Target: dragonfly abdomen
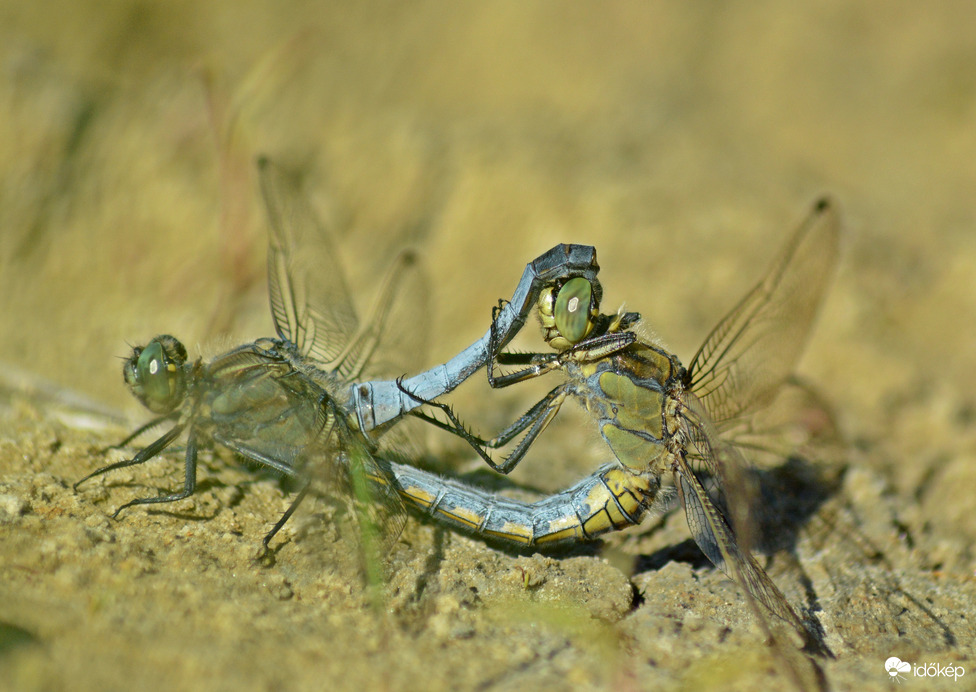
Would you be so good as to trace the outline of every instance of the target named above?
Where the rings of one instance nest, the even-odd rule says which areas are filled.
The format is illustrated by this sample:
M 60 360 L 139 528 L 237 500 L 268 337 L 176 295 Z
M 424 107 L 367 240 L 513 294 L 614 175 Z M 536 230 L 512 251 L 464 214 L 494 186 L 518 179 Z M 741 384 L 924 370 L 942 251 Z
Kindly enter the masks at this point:
M 386 484 L 393 480 L 399 493 L 410 505 L 438 521 L 481 536 L 517 546 L 557 546 L 594 538 L 600 534 L 638 524 L 654 501 L 660 486 L 658 477 L 653 474 L 634 474 L 616 464 L 608 464 L 568 489 L 532 503 L 504 497 L 405 465 L 383 462 L 386 474 L 371 477 L 374 482 Z

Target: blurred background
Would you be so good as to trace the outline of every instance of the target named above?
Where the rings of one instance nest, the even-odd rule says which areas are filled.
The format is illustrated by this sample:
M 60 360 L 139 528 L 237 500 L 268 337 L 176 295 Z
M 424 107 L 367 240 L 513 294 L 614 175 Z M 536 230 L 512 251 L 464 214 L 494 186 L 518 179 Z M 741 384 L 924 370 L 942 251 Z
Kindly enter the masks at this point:
M 556 3 L 305 3 L 3 3 L 0 58 L 0 362 L 9 373 L 26 371 L 117 411 L 139 412 L 121 383 L 119 356 L 158 333 L 171 333 L 204 355 L 271 331 L 265 296 L 266 229 L 252 160 L 267 153 L 296 173 L 319 213 L 343 240 L 342 259 L 364 309 L 393 249 L 407 240 L 423 250 L 431 282 L 429 352 L 414 359 L 422 368 L 448 358 L 483 333 L 497 298 L 509 296 L 525 264 L 559 241 L 597 245 L 608 310 L 626 302 L 680 356 L 688 360 L 709 328 L 755 280 L 818 194 L 831 193 L 842 206 L 846 227 L 842 268 L 803 366 L 837 402 L 848 429 L 882 440 L 916 426 L 928 435 L 948 415 L 972 416 L 976 242 L 972 194 L 976 183 L 976 45 L 971 4 L 787 3 L 612 3 L 592 7 Z M 523 392 L 514 402 L 480 408 L 488 426 L 506 421 L 527 400 Z M 920 454 L 931 444 L 913 433 L 906 441 Z
M 817 195 L 828 191 L 842 203 L 847 226 L 843 272 L 820 328 L 810 367 L 865 410 L 914 390 L 942 370 L 957 373 L 945 386 L 956 386 L 973 349 L 960 317 L 973 314 L 974 184 L 976 149 L 976 52 L 969 3 L 941 3 L 936 7 L 869 3 L 621 3 L 584 7 L 553 2 L 491 3 L 460 7 L 450 3 L 218 3 L 3 3 L 0 141 L 0 359 L 115 406 L 129 405 L 112 359 L 160 331 L 174 332 L 190 346 L 269 333 L 264 294 L 265 227 L 252 161 L 261 152 L 300 172 L 317 208 L 350 242 L 344 253 L 353 285 L 383 268 L 375 239 L 397 235 L 410 220 L 423 219 L 421 243 L 434 287 L 431 362 L 442 361 L 482 333 L 495 299 L 509 295 L 525 263 L 559 241 L 597 245 L 608 307 L 626 301 L 686 360 L 729 301 L 751 284 Z M 843 386 L 868 372 L 870 387 Z
M 841 267 L 800 370 L 822 390 L 865 463 L 912 503 L 906 515 L 916 528 L 936 524 L 945 530 L 922 560 L 926 568 L 972 574 L 972 511 L 966 494 L 974 479 L 976 259 L 976 5 L 966 2 L 561 3 L 333 2 L 7 2 L 0 3 L 0 367 L 11 388 L 69 390 L 96 408 L 144 419 L 122 384 L 119 356 L 158 333 L 174 333 L 197 355 L 272 333 L 265 288 L 266 229 L 253 161 L 266 153 L 296 174 L 317 210 L 337 234 L 353 292 L 365 310 L 379 274 L 402 241 L 422 248 L 431 284 L 429 352 L 415 357 L 423 367 L 446 360 L 484 332 L 497 299 L 510 295 L 526 263 L 560 241 L 597 246 L 607 310 L 626 302 L 686 362 L 711 326 L 754 283 L 817 196 L 826 192 L 838 199 L 845 223 Z M 523 391 L 491 395 L 474 385 L 455 400 L 486 429 L 494 430 L 532 402 Z M 546 482 L 554 487 L 594 467 L 584 458 Z

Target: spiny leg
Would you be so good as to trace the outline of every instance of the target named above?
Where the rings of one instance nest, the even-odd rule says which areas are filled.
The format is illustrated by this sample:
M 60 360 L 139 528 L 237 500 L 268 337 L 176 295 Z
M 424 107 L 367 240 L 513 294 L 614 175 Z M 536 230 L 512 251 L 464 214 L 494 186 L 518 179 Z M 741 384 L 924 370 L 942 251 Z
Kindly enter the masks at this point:
M 113 513 L 112 518 L 116 518 L 125 509 L 136 505 L 157 504 L 175 502 L 187 498 L 195 492 L 196 479 L 197 446 L 195 436 L 191 431 L 187 443 L 185 462 L 185 477 L 183 490 L 177 493 L 154 497 L 136 499 L 122 505 Z
M 416 410 L 412 414 L 465 440 L 491 468 L 500 473 L 507 474 L 512 471 L 523 458 L 534 441 L 546 428 L 558 412 L 568 393 L 568 385 L 562 383 L 551 391 L 528 411 L 494 437 L 486 440 L 474 435 L 447 404 L 422 399 L 401 386 L 402 391 L 421 403 L 438 409 L 449 419 L 446 423 L 434 417 Z M 525 431 L 525 433 L 511 453 L 500 462 L 495 462 L 485 448 L 496 449 L 505 445 Z
M 117 443 L 105 447 L 99 450 L 99 454 L 104 454 L 109 451 L 114 450 L 121 449 L 125 447 L 135 439 L 148 430 L 153 428 L 165 421 L 170 420 L 175 420 L 178 416 L 175 414 L 168 414 L 170 415 L 161 416 L 153 419 L 139 427 L 124 439 Z
M 498 317 L 507 302 L 501 299 L 497 306 L 493 307 L 490 328 L 487 374 L 489 385 L 493 388 L 500 388 L 540 376 L 557 367 L 558 353 L 539 353 L 517 354 L 520 361 L 511 363 L 528 366 L 517 372 L 495 375 L 495 369 L 500 357 L 507 355 L 501 352 L 501 346 L 497 332 L 497 323 Z
M 569 391 L 567 383 L 557 386 L 525 413 L 494 437 L 486 440 L 472 433 L 463 423 L 449 405 L 421 398 L 403 386 L 402 380 L 397 380 L 397 386 L 413 400 L 440 409 L 447 419 L 447 423 L 416 410 L 414 415 L 465 440 L 493 470 L 506 474 L 517 466 L 540 433 L 546 428 L 558 412 Z M 606 358 L 628 347 L 637 340 L 637 335 L 628 331 L 604 331 L 561 352 L 515 354 L 499 352 L 496 322 L 505 301 L 501 301 L 493 310 L 490 332 L 488 377 L 490 385 L 496 389 L 541 376 L 553 370 L 561 369 L 566 361 L 571 358 L 580 362 L 592 362 Z M 525 431 L 510 455 L 496 463 L 485 450 L 501 448 Z M 516 372 L 499 375 L 494 374 L 495 364 L 511 364 L 528 366 Z M 627 313 L 619 322 L 627 326 L 640 317 L 635 313 Z
M 81 484 L 92 478 L 117 469 L 141 464 L 146 462 L 157 455 L 175 439 L 179 436 L 183 429 L 184 425 L 176 425 L 172 429 L 136 454 L 133 458 L 113 463 L 99 468 L 82 478 L 73 485 L 75 492 Z M 123 445 L 147 428 L 143 426 L 136 433 L 125 440 L 119 446 Z M 152 422 L 157 423 L 160 419 Z
M 627 313 L 615 322 L 601 323 L 596 334 L 560 352 L 540 353 L 509 353 L 501 351 L 497 337 L 496 323 L 503 301 L 499 301 L 499 306 L 493 309 L 493 317 L 490 330 L 489 349 L 489 360 L 487 371 L 489 385 L 493 388 L 502 388 L 544 375 L 551 371 L 561 369 L 566 361 L 575 360 L 582 363 L 593 362 L 609 357 L 625 349 L 638 340 L 638 335 L 632 331 L 620 331 L 629 327 L 640 317 L 637 313 Z M 496 374 L 497 365 L 523 366 L 522 369 L 509 373 Z

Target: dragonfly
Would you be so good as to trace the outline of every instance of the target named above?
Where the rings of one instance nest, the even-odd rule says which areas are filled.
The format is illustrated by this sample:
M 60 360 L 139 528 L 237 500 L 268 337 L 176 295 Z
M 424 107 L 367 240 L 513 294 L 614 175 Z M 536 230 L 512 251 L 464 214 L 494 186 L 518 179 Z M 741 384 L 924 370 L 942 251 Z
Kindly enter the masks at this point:
M 150 461 L 185 434 L 184 487 L 168 493 L 131 500 L 115 509 L 113 519 L 132 506 L 179 502 L 196 492 L 198 449 L 216 443 L 254 463 L 296 480 L 300 487 L 288 508 L 263 539 L 264 550 L 301 504 L 315 480 L 324 479 L 329 487 L 356 498 L 362 512 L 390 543 L 397 538 L 406 520 L 403 504 L 378 463 L 377 454 L 400 458 L 391 445 L 383 446 L 383 433 L 419 403 L 403 394 L 404 385 L 430 399 L 450 391 L 487 362 L 497 325 L 452 359 L 410 378 L 370 379 L 370 375 L 399 373 L 396 355 L 422 352 L 425 285 L 415 252 L 400 253 L 381 285 L 378 301 L 367 319 L 360 323 L 347 288 L 335 243 L 282 170 L 264 157 L 257 164 L 269 222 L 268 289 L 276 337 L 244 344 L 207 362 L 189 360 L 185 346 L 173 336 L 162 334 L 134 349 L 122 368 L 126 386 L 155 417 L 112 448 L 124 448 L 146 431 L 169 422 L 172 427 L 132 457 L 100 467 L 77 482 L 74 488 L 97 476 Z M 543 287 L 554 276 L 594 277 L 599 270 L 592 247 L 559 245 L 528 264 L 514 292 L 510 310 L 499 320 L 506 340 L 520 329 Z
M 675 493 L 684 510 L 692 536 L 707 558 L 765 607 L 802 633 L 808 632 L 790 604 L 748 550 L 749 502 L 732 502 L 748 495 L 744 458 L 734 442 L 736 431 L 748 430 L 751 415 L 768 405 L 794 369 L 837 263 L 840 230 L 835 204 L 827 198 L 818 200 L 766 274 L 712 330 L 686 368 L 674 354 L 638 334 L 639 313 L 600 314 L 601 286 L 583 277 L 560 278 L 545 286 L 535 308 L 551 353 L 506 353 L 492 335 L 489 382 L 493 388 L 505 387 L 556 371 L 564 375 L 563 381 L 496 437 L 485 440 L 467 429 L 449 405 L 426 401 L 445 415 L 447 422 L 421 411 L 415 414 L 466 439 L 497 472 L 508 473 L 519 463 L 568 398 L 576 398 L 594 420 L 614 459 L 571 487 L 532 503 L 501 497 L 452 481 L 441 482 L 399 466 L 390 469 L 403 497 L 438 520 L 512 546 L 558 546 L 592 539 L 606 532 L 636 525 L 650 512 L 664 509 Z M 511 453 L 497 463 L 488 452 L 517 440 Z M 504 301 L 493 311 L 493 321 L 500 314 Z M 518 368 L 509 372 L 497 372 L 506 366 Z

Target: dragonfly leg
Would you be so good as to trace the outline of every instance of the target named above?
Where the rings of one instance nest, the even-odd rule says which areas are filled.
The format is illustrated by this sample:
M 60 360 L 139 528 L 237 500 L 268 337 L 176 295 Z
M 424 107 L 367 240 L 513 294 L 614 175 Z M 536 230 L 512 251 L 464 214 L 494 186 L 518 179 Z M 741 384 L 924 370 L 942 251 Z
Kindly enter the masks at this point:
M 508 355 L 501 352 L 502 346 L 498 336 L 497 327 L 498 319 L 507 301 L 502 300 L 492 309 L 492 319 L 489 332 L 488 361 L 487 374 L 489 385 L 493 388 L 501 388 L 543 375 L 559 366 L 559 353 L 543 353 L 510 354 L 517 357 L 508 364 L 529 366 L 516 372 L 500 374 L 496 374 L 496 366 L 501 362 L 498 357 Z
M 584 341 L 560 353 L 494 353 L 491 358 L 489 372 L 489 383 L 492 388 L 502 388 L 544 375 L 552 371 L 562 369 L 567 361 L 573 360 L 579 363 L 595 362 L 612 356 L 628 347 L 637 340 L 637 335 L 632 332 L 606 334 Z M 495 365 L 510 366 L 526 366 L 521 369 L 510 373 L 495 374 Z
M 562 366 L 558 354 L 512 353 L 502 353 L 495 355 L 492 359 L 488 370 L 489 384 L 493 389 L 500 389 L 544 375 Z M 496 365 L 520 365 L 529 366 L 513 372 L 497 374 L 495 370 Z
M 568 395 L 568 385 L 562 384 L 555 388 L 525 413 L 495 436 L 489 439 L 484 439 L 471 432 L 459 418 L 450 406 L 440 402 L 421 400 L 406 389 L 402 391 L 424 404 L 439 409 L 449 421 L 445 422 L 433 416 L 414 410 L 412 414 L 465 440 L 492 469 L 500 473 L 507 474 L 521 461 L 530 446 L 556 415 Z M 511 453 L 500 462 L 496 462 L 485 449 L 496 449 L 506 445 L 523 432 L 525 433 Z
M 148 430 L 167 420 L 172 420 L 176 417 L 173 413 L 165 416 L 161 416 L 153 419 L 138 428 L 120 442 L 110 445 L 99 450 L 99 454 L 104 454 L 109 451 L 124 448 L 135 439 Z
M 136 454 L 133 458 L 113 463 L 99 468 L 77 481 L 72 488 L 77 491 L 81 484 L 92 478 L 117 469 L 141 464 L 146 462 L 157 455 L 175 439 L 179 436 L 183 429 L 183 425 L 177 425 L 164 435 Z M 150 426 L 144 426 L 124 441 L 118 446 L 122 446 Z M 160 419 L 156 419 L 153 424 L 158 423 Z
M 566 361 L 575 360 L 582 363 L 593 362 L 607 358 L 626 349 L 638 340 L 638 335 L 631 331 L 620 331 L 621 327 L 631 326 L 640 316 L 636 313 L 627 313 L 615 322 L 609 322 L 597 328 L 604 330 L 560 352 L 534 353 L 510 353 L 502 352 L 497 338 L 496 323 L 503 301 L 499 301 L 499 307 L 494 308 L 489 343 L 489 360 L 487 371 L 489 385 L 493 388 L 502 388 L 537 377 L 562 368 Z M 497 374 L 496 367 L 500 365 L 523 366 L 520 370 L 509 373 Z
M 629 331 L 625 332 L 612 332 L 589 338 L 577 344 L 560 354 L 561 359 L 571 358 L 580 362 L 593 362 L 607 358 L 621 352 L 637 341 L 638 337 L 636 333 Z
M 305 498 L 310 487 L 310 483 L 305 483 L 281 517 L 262 540 L 265 555 L 270 552 L 269 543 L 291 517 Z
M 197 448 L 195 436 L 191 433 L 187 442 L 185 462 L 185 473 L 184 488 L 179 492 L 161 496 L 136 499 L 122 505 L 113 513 L 112 518 L 117 518 L 124 509 L 137 505 L 168 503 L 178 501 L 186 498 L 193 494 L 196 484 L 196 474 Z

